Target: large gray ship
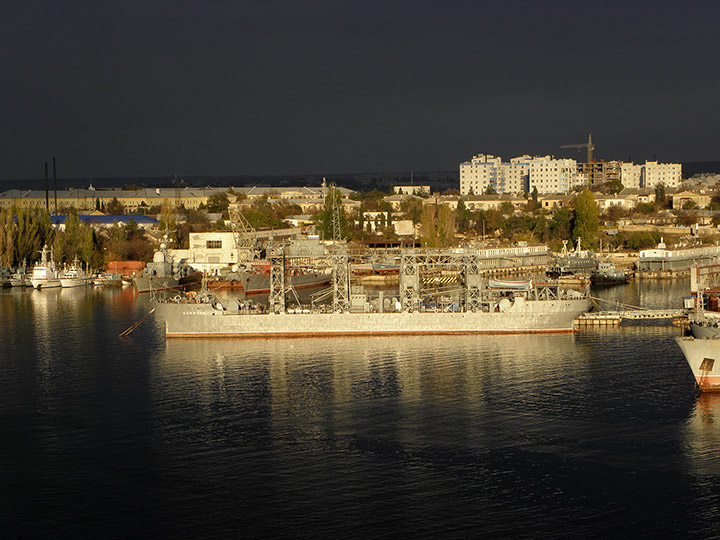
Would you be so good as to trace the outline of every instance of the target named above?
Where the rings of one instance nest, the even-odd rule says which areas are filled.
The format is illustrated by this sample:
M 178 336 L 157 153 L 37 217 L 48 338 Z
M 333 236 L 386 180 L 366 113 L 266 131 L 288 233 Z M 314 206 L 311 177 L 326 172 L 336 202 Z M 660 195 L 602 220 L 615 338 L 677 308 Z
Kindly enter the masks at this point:
M 371 298 L 363 291 L 350 291 L 346 261 L 341 256 L 334 259 L 332 303 L 322 306 L 286 306 L 285 258 L 276 258 L 270 280 L 269 306 L 261 306 L 244 299 L 219 299 L 209 294 L 178 296 L 171 300 L 158 303 L 156 311 L 164 319 L 166 337 L 296 337 L 352 335 L 477 334 L 573 332 L 573 320 L 590 307 L 589 299 L 583 293 L 564 289 L 554 283 L 510 282 L 487 281 L 480 277 L 477 261 L 471 256 L 453 256 L 447 264 L 456 266 L 461 274 L 463 287 L 451 292 L 433 296 L 420 289 L 420 269 L 426 266 L 428 259 L 426 255 L 411 254 L 401 260 L 399 291 L 395 298 Z

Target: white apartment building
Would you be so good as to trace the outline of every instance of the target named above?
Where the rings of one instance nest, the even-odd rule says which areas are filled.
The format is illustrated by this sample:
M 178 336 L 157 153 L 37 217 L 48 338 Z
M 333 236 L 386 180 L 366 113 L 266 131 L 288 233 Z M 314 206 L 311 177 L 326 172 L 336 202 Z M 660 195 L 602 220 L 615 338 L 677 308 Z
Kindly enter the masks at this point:
M 671 164 L 673 163 L 662 164 L 655 161 L 646 161 L 645 164 L 622 163 L 621 168 L 621 182 L 625 188 L 653 188 L 659 184 L 663 184 L 667 187 L 671 188 L 678 187 L 682 180 L 682 168 L 681 164 Z
M 670 163 L 662 164 L 655 161 L 646 161 L 643 167 L 643 183 L 642 187 L 654 187 L 663 183 L 666 187 L 674 188 L 679 186 L 682 180 L 682 168 L 681 164 L 676 164 Z
M 644 165 L 624 162 L 621 165 L 621 176 L 620 180 L 625 188 L 637 189 L 641 187 L 641 183 L 643 168 Z
M 467 162 L 461 163 L 459 167 L 460 177 L 460 190 L 462 195 L 475 194 L 483 194 L 488 186 L 492 186 L 497 191 L 498 178 L 499 170 L 502 169 L 502 158 L 487 154 L 480 154 L 473 157 L 471 161 Z M 504 171 L 501 176 L 504 178 Z
M 526 191 L 532 192 L 535 187 L 540 194 L 553 193 L 568 193 L 577 182 L 577 164 L 575 160 L 571 159 L 555 159 L 550 156 L 535 157 L 523 156 L 521 158 L 512 158 L 511 163 L 525 166 L 527 170 L 527 178 Z
M 577 165 L 574 159 L 563 159 L 557 160 L 549 156 L 535 157 L 525 155 L 510 159 L 510 163 L 503 163 L 500 157 L 487 154 L 479 154 L 470 161 L 460 164 L 460 189 L 461 195 L 482 195 L 490 185 L 498 194 L 515 194 L 527 191 L 531 192 L 533 188 L 537 188 L 538 193 L 567 193 L 577 182 Z

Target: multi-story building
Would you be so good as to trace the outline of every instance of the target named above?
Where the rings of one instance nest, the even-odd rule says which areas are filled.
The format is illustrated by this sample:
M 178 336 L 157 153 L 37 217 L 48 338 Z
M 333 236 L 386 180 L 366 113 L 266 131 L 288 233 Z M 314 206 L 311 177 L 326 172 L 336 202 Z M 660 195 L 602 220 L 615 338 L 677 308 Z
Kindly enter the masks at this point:
M 666 187 L 674 188 L 680 185 L 682 178 L 682 164 L 670 163 L 663 164 L 656 161 L 646 161 L 643 167 L 642 187 L 654 187 L 662 183 Z
M 625 162 L 621 163 L 621 175 L 620 180 L 625 188 L 637 189 L 641 187 L 643 165 Z
M 675 188 L 679 186 L 682 180 L 682 168 L 681 164 L 671 164 L 673 163 L 662 164 L 655 161 L 646 161 L 645 164 L 621 163 L 621 179 L 622 183 L 625 188 L 653 188 L 661 183 L 666 187 L 671 188 Z
M 499 194 L 514 194 L 532 191 L 535 187 L 539 193 L 568 193 L 577 182 L 577 165 L 574 159 L 555 159 L 550 156 L 533 157 L 525 155 L 510 159 L 510 163 L 503 163 L 500 157 L 485 154 L 481 154 L 474 157 L 468 162 L 460 163 L 460 191 L 462 195 L 479 195 L 484 193 L 490 188 Z
M 532 192 L 535 187 L 538 193 L 568 193 L 577 181 L 577 164 L 575 160 L 571 159 L 555 159 L 548 156 L 542 157 L 534 157 L 526 162 L 528 182 L 525 191 Z
M 577 164 L 578 173 L 584 177 L 584 183 L 591 186 L 596 185 L 600 185 L 615 180 L 620 180 L 621 176 L 622 164 L 618 161 L 610 161 L 594 160 L 589 163 L 581 163 Z
M 489 187 L 496 191 L 498 190 L 498 178 L 499 172 L 503 167 L 501 158 L 487 154 L 480 154 L 473 157 L 469 162 L 460 163 L 460 190 L 462 195 L 475 194 L 483 194 Z M 504 171 L 501 176 L 504 180 Z

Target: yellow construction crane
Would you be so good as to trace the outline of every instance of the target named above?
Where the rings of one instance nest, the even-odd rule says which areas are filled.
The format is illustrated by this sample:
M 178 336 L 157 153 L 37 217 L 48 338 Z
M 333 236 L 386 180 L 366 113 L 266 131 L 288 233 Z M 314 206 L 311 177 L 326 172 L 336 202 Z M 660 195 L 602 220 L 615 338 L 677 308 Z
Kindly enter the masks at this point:
M 593 157 L 593 151 L 595 147 L 592 141 L 592 136 L 593 135 L 589 134 L 588 143 L 563 145 L 559 148 L 587 148 L 587 163 L 592 163 Z

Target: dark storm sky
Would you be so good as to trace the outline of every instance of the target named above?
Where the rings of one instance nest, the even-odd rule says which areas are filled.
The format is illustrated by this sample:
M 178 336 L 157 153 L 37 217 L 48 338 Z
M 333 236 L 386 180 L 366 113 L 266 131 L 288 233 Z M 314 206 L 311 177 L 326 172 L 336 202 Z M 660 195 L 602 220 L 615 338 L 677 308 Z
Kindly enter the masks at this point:
M 40 178 L 44 162 L 57 156 L 61 177 L 294 174 L 456 169 L 459 163 L 483 151 L 509 158 L 525 153 L 584 159 L 584 153 L 558 149 L 561 144 L 582 143 L 592 132 L 600 159 L 718 160 L 720 93 L 718 29 L 720 2 L 595 2 L 341 1 L 113 1 L 0 1 L 0 103 L 0 179 Z

